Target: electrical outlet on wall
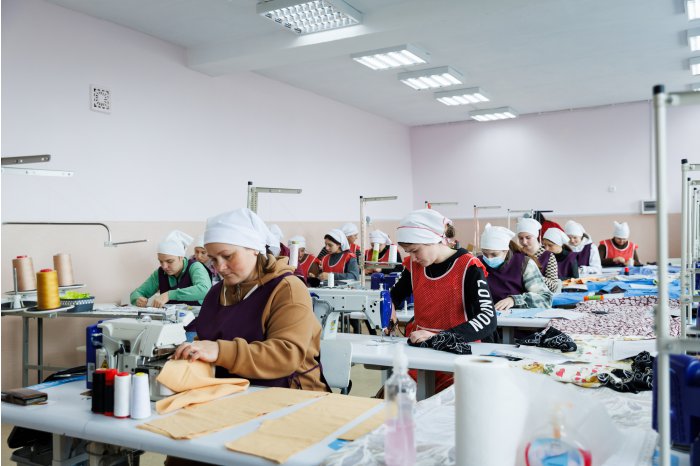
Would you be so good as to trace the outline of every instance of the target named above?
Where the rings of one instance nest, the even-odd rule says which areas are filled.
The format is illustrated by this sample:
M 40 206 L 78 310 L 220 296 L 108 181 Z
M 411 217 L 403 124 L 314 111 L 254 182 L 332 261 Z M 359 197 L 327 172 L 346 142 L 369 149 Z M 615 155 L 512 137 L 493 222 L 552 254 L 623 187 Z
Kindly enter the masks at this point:
M 90 110 L 106 113 L 111 113 L 111 91 L 103 86 L 90 85 Z

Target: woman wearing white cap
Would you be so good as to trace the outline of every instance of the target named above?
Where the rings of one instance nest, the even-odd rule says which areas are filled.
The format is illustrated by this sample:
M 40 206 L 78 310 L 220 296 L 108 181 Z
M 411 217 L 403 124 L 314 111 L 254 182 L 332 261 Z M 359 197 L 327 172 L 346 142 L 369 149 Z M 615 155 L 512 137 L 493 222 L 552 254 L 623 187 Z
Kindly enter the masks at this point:
M 413 293 L 415 310 L 414 319 L 406 328 L 406 333 L 412 343 L 420 343 L 445 330 L 460 334 L 465 341 L 496 341 L 496 317 L 488 285 L 486 281 L 484 264 L 464 249 L 452 249 L 447 244 L 447 238 L 455 237 L 451 221 L 433 209 L 421 209 L 410 213 L 400 221 L 396 237 L 399 244 L 410 256 L 400 278 L 390 291 L 393 304 L 397 306 Z M 444 388 L 453 382 L 450 373 L 436 376 L 436 391 Z
M 208 218 L 204 240 L 207 251 L 223 280 L 212 288 L 205 298 L 198 317 L 187 327 L 187 331 L 196 331 L 199 340 L 180 345 L 174 355 L 175 359 L 199 360 L 216 364 L 216 377 L 241 377 L 249 379 L 253 385 L 258 385 L 321 391 L 327 390 L 320 368 L 320 326 L 312 311 L 311 298 L 304 283 L 293 274 L 294 268 L 287 265 L 287 260 L 278 260 L 266 251 L 268 229 L 259 217 L 248 209 L 243 208 Z
M 602 267 L 598 248 L 593 245 L 591 238 L 585 231 L 582 225 L 570 219 L 564 226 L 564 231 L 569 238 L 569 246 L 573 252 L 577 253 L 577 257 L 580 274 L 598 274 L 602 272 Z
M 203 235 L 198 235 L 194 242 L 194 253 L 189 259 L 190 263 L 196 261 L 202 264 L 208 272 L 213 283 L 220 281 L 220 277 L 219 277 L 208 256 L 204 244 Z
M 569 237 L 561 230 L 557 228 L 549 228 L 543 236 L 543 246 L 556 257 L 559 277 L 562 280 L 579 277 L 577 254 L 570 249 L 568 245 L 569 241 Z
M 321 261 L 321 272 L 318 277 L 321 280 L 328 280 L 328 273 L 333 272 L 336 280 L 359 280 L 359 268 L 357 258 L 351 251 L 345 234 L 340 229 L 332 229 L 324 236 L 326 254 Z
M 189 261 L 186 257 L 186 248 L 193 241 L 192 237 L 178 230 L 174 230 L 167 235 L 163 241 L 159 243 L 157 256 L 160 266 L 135 290 L 130 295 L 131 304 L 141 307 L 146 307 L 149 298 L 160 291 L 160 295 L 153 300 L 153 307 L 161 307 L 167 303 L 174 304 L 182 303 L 192 305 L 200 305 L 211 286 L 211 280 L 208 272 L 202 264 L 196 261 Z
M 320 272 L 321 261 L 317 257 L 312 254 L 307 253 L 306 248 L 306 242 L 305 237 L 298 235 L 290 238 L 288 242 L 288 246 L 291 250 L 293 244 L 297 244 L 299 248 L 298 253 L 298 269 L 305 278 L 312 277 L 316 277 Z
M 268 245 L 270 252 L 277 257 L 290 257 L 290 251 L 288 247 L 283 243 L 284 238 L 284 234 L 281 229 L 277 224 L 272 224 L 268 227 L 275 240 L 275 244 Z
M 544 278 L 544 281 L 550 291 L 555 294 L 561 291 L 562 283 L 558 275 L 558 269 L 556 259 L 552 253 L 546 250 L 541 244 L 538 239 L 541 226 L 537 220 L 523 217 L 519 219 L 516 225 L 517 241 L 523 253 L 534 256 L 538 259 L 540 270 Z
M 359 233 L 358 227 L 352 223 L 346 223 L 337 229 L 341 231 L 345 234 L 349 246 L 349 250 L 354 254 L 358 262 L 359 262 L 361 255 L 360 245 L 355 244 L 355 242 Z M 329 253 L 324 245 L 318 255 L 318 259 L 321 260 Z
M 487 279 L 496 310 L 507 310 L 514 307 L 519 308 L 550 308 L 552 303 L 552 294 L 544 282 L 537 260 L 534 256 L 524 254 L 520 248 L 512 242 L 515 233 L 503 227 L 487 224 L 481 237 L 482 256 L 478 257 L 484 264 L 488 273 Z
M 638 245 L 629 241 L 630 229 L 627 222 L 619 223 L 614 221 L 614 229 L 613 238 L 601 241 L 599 247 L 599 252 L 601 259 L 602 266 L 607 267 L 623 266 L 627 265 L 632 261 L 635 266 L 641 266 L 637 253 Z
M 372 257 L 375 245 L 379 246 L 378 255 L 378 260 L 374 262 L 389 262 L 390 254 L 390 247 L 392 244 L 390 237 L 384 232 L 380 230 L 375 230 L 369 233 L 369 238 L 371 247 L 365 251 L 365 261 L 372 261 Z M 399 265 L 386 268 L 367 269 L 370 272 L 380 272 L 389 273 L 402 270 L 403 266 Z M 402 260 L 400 255 L 397 250 L 396 262 L 401 262 Z

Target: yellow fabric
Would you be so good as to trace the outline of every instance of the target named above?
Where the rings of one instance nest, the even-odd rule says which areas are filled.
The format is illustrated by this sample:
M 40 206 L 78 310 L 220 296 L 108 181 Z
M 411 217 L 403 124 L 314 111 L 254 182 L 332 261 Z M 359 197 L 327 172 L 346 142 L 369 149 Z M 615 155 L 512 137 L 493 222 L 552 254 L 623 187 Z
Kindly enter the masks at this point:
M 137 427 L 176 439 L 193 438 L 228 428 L 248 421 L 282 408 L 315 398 L 326 396 L 328 393 L 279 388 L 270 388 L 264 390 L 238 395 L 188 407 L 173 415 L 152 420 Z
M 257 456 L 280 463 L 284 462 L 293 455 L 319 442 L 351 421 L 383 401 L 381 400 L 334 394 L 330 394 L 323 399 L 283 417 L 263 422 L 258 430 L 226 444 L 227 448 L 239 452 Z
M 353 441 L 380 427 L 384 422 L 386 415 L 384 411 L 380 411 L 346 432 L 337 437 L 342 440 Z
M 177 394 L 156 402 L 156 411 L 161 415 L 190 405 L 203 403 L 246 390 L 250 384 L 248 380 L 239 378 L 214 378 L 214 365 L 199 360 L 191 362 L 184 360 L 169 360 L 164 366 L 156 380 Z

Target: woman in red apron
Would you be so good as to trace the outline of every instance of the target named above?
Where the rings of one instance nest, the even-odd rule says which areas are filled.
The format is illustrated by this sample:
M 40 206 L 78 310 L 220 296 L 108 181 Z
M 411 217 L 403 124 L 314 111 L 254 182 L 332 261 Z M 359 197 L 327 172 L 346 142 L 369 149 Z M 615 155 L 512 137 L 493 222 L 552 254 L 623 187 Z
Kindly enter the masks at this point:
M 327 280 L 330 272 L 334 273 L 335 280 L 359 280 L 359 268 L 357 259 L 354 254 L 350 251 L 350 246 L 344 233 L 338 229 L 332 229 L 324 236 L 325 248 L 328 254 L 324 256 L 321 262 L 321 272 L 318 278 L 321 280 Z
M 628 265 L 632 259 L 635 266 L 641 266 L 637 253 L 638 245 L 630 241 L 629 242 L 630 230 L 629 226 L 626 221 L 622 223 L 614 222 L 614 229 L 613 238 L 601 241 L 599 247 L 599 252 L 601 259 L 602 267 L 616 267 Z

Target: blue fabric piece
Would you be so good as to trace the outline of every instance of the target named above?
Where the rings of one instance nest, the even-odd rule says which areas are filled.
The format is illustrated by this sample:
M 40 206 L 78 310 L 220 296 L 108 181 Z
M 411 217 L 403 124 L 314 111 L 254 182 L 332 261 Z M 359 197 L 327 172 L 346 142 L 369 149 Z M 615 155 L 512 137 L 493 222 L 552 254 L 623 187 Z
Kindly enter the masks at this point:
M 503 317 L 531 318 L 536 318 L 538 313 L 548 309 L 542 308 L 537 308 L 519 309 L 511 308 L 511 313 Z M 499 311 L 498 316 L 502 315 Z
M 572 305 L 583 301 L 584 297 L 590 292 L 596 293 L 601 290 L 609 291 L 616 286 L 625 290 L 624 297 L 654 296 L 658 295 L 658 289 L 630 289 L 629 285 L 633 283 L 635 284 L 654 285 L 654 279 L 640 279 L 625 282 L 621 281 L 597 282 L 587 282 L 588 292 L 583 292 L 571 293 L 569 292 L 556 294 L 553 298 L 553 306 Z M 675 280 L 669 283 L 669 299 L 680 299 L 680 284 L 679 280 Z

